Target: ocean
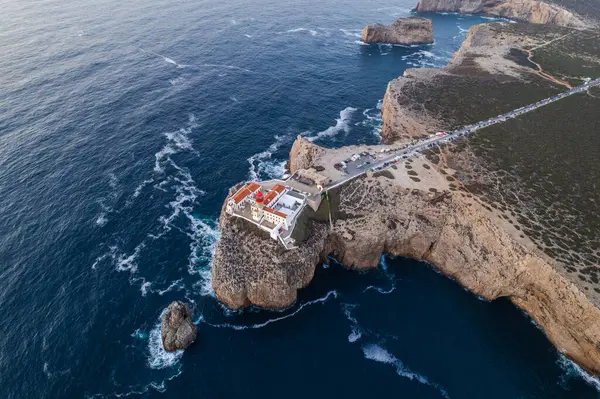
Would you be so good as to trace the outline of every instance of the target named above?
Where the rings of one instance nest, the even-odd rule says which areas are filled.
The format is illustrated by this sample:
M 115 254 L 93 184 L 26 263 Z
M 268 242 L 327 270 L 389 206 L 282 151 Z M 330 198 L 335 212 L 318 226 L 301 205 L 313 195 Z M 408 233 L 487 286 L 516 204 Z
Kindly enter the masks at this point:
M 476 16 L 432 15 L 436 43 L 428 46 L 366 46 L 359 42 L 361 29 L 368 23 L 390 23 L 397 17 L 410 15 L 413 2 L 383 0 L 374 5 L 356 1 L 231 1 L 1 0 L 0 37 L 0 310 L 3 319 L 0 337 L 0 398 L 200 397 L 205 398 L 401 397 L 412 398 L 598 398 L 600 384 L 559 354 L 529 318 L 505 300 L 486 302 L 469 293 L 425 263 L 383 256 L 379 269 L 366 273 L 351 272 L 335 262 L 319 266 L 313 283 L 300 293 L 298 303 L 282 313 L 250 309 L 234 313 L 216 302 L 210 280 L 211 257 L 218 234 L 218 216 L 229 187 L 241 181 L 281 176 L 293 140 L 299 133 L 326 147 L 379 142 L 381 102 L 388 82 L 410 67 L 442 67 L 459 47 L 469 26 L 488 21 Z M 172 300 L 184 300 L 192 306 L 199 330 L 198 340 L 186 352 L 164 353 L 160 341 L 160 314 Z

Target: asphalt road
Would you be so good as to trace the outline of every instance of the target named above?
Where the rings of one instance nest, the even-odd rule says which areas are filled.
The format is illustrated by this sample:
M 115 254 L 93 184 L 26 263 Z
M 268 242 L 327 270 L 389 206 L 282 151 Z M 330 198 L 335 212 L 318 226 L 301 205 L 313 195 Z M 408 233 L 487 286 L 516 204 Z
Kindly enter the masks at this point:
M 417 155 L 420 151 L 452 140 L 460 136 L 470 134 L 480 129 L 515 118 L 519 116 L 564 98 L 583 91 L 595 86 L 600 86 L 600 77 L 568 90 L 559 94 L 526 106 L 513 110 L 509 112 L 474 124 L 468 125 L 456 130 L 447 132 L 443 132 L 444 136 L 438 136 L 422 140 L 419 143 L 402 150 L 396 151 L 391 155 L 376 161 L 371 160 L 371 163 L 360 168 L 349 171 L 348 176 L 333 183 L 324 189 L 328 190 L 334 188 L 363 174 L 368 170 L 382 166 L 387 162 L 393 161 L 399 157 L 409 158 Z

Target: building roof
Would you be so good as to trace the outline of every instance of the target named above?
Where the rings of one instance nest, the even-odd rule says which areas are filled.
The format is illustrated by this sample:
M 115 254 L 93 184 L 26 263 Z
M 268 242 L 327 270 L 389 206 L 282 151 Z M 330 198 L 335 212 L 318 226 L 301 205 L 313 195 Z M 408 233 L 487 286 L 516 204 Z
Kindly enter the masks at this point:
M 280 194 L 281 193 L 284 191 L 285 191 L 285 187 L 279 184 L 278 184 L 273 187 L 272 191 L 274 191 Z
M 265 207 L 264 210 L 265 211 L 283 218 L 287 218 L 287 215 L 281 212 L 275 210 L 271 208 Z
M 238 204 L 251 194 L 250 190 L 249 190 L 245 187 L 244 187 L 235 194 L 232 198 L 235 204 Z
M 268 205 L 277 196 L 285 191 L 285 187 L 279 184 L 277 184 L 270 190 L 266 196 L 264 201 L 265 205 Z
M 232 198 L 236 205 L 237 204 L 238 204 L 242 201 L 248 196 L 255 192 L 256 191 L 260 188 L 260 185 L 256 183 L 253 182 L 248 184 L 237 192 Z
M 253 192 L 257 191 L 261 187 L 258 183 L 254 182 L 250 182 L 246 187 L 249 191 Z

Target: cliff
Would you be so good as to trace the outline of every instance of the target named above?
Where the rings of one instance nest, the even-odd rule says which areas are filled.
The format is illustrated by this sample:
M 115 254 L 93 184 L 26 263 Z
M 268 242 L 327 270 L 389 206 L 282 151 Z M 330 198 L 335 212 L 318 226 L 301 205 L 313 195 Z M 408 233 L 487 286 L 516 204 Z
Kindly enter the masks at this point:
M 417 17 L 411 17 L 407 18 L 401 18 L 397 20 L 391 25 L 375 24 L 366 26 L 363 30 L 361 39 L 364 43 L 408 45 L 419 44 L 429 44 L 433 43 L 433 33 L 431 20 Z
M 318 212 L 305 211 L 298 222 L 305 231 L 299 248 L 287 251 L 248 222 L 222 213 L 220 221 L 221 237 L 217 244 L 213 265 L 213 287 L 218 298 L 231 308 L 238 309 L 252 304 L 267 308 L 285 308 L 296 300 L 297 290 L 309 284 L 317 264 L 332 255 L 349 268 L 363 269 L 376 268 L 382 253 L 425 260 L 475 294 L 489 300 L 505 296 L 533 319 L 559 351 L 593 373 L 600 374 L 600 301 L 592 291 L 600 292 L 596 279 L 588 286 L 568 270 L 578 263 L 593 269 L 598 257 L 584 258 L 584 253 L 569 254 L 566 267 L 543 251 L 540 242 L 552 236 L 539 229 L 546 226 L 539 218 L 528 227 L 520 216 L 534 208 L 522 191 L 523 179 L 513 186 L 496 179 L 507 172 L 483 163 L 483 158 L 471 156 L 469 152 L 478 143 L 469 141 L 460 148 L 447 148 L 387 170 L 393 177 L 384 174 L 362 177 L 329 191 Z M 384 120 L 383 141 L 392 142 L 399 138 L 408 138 L 480 120 L 539 100 L 562 90 L 523 61 L 523 50 L 557 42 L 567 34 L 564 29 L 533 29 L 527 24 L 485 24 L 470 29 L 464 44 L 446 68 L 407 70 L 405 76 L 390 82 L 383 107 Z M 343 149 L 325 149 L 299 137 L 292 147 L 289 163 L 291 172 L 319 165 L 328 166 Z M 569 229 L 563 229 L 563 223 L 549 220 L 547 224 L 557 226 L 561 234 L 557 239 L 558 245 L 575 247 L 585 237 L 595 249 L 594 232 L 587 226 L 574 238 L 566 236 L 575 228 L 576 218 L 568 216 Z M 511 139 L 506 155 L 494 153 L 494 157 L 515 170 L 515 156 L 531 131 Z M 499 198 L 518 198 L 514 208 L 490 198 L 485 191 L 487 182 L 500 191 Z M 572 36 L 580 51 L 585 42 L 596 52 L 595 33 L 587 38 Z M 549 129 L 556 129 L 564 115 L 545 114 Z M 537 139 L 531 144 L 536 150 L 525 152 L 524 158 L 530 158 L 550 137 L 546 133 L 541 141 Z M 542 215 L 555 210 L 559 201 L 549 196 L 552 205 L 543 206 Z M 539 181 L 535 181 L 536 202 L 542 201 L 543 194 Z M 534 166 L 525 169 L 527 177 L 542 172 Z M 490 135 L 482 139 L 486 150 L 500 145 L 490 146 Z M 566 146 L 552 145 L 553 149 L 561 148 L 561 157 L 566 157 Z M 536 132 L 542 125 L 537 121 L 528 125 Z M 573 187 L 560 190 L 564 198 Z M 583 107 L 582 98 L 576 98 L 576 106 Z M 551 181 L 549 187 L 559 186 L 559 181 Z M 576 210 L 587 219 L 582 206 Z M 526 125 L 521 116 L 516 126 Z M 360 148 L 352 148 L 348 153 L 361 152 Z M 580 161 L 582 152 L 574 152 Z M 572 143 L 572 135 L 564 135 Z M 573 47 L 568 41 L 564 48 Z
M 317 264 L 331 254 L 348 267 L 363 269 L 376 267 L 382 253 L 426 260 L 475 294 L 490 300 L 505 296 L 530 315 L 562 353 L 595 373 L 600 373 L 600 351 L 596 345 L 600 340 L 600 311 L 571 283 L 554 270 L 544 259 L 520 243 L 500 226 L 494 216 L 474 200 L 461 193 L 446 191 L 433 193 L 425 187 L 409 189 L 385 177 L 358 179 L 342 187 L 339 193 L 332 193 L 339 201 L 339 208 L 332 208 L 333 228 L 322 222 L 310 221 L 308 239 L 297 249 L 286 251 L 277 243 L 245 221 L 221 213 L 221 237 L 217 246 L 213 264 L 213 287 L 218 298 L 228 306 L 237 309 L 253 304 L 265 308 L 285 308 L 296 301 L 297 290 L 309 284 Z
M 294 173 L 301 169 L 307 169 L 313 165 L 314 161 L 320 157 L 324 152 L 325 150 L 299 135 L 298 135 L 292 146 L 287 166 L 290 173 Z
M 579 28 L 587 27 L 588 23 L 583 18 L 564 8 L 558 5 L 536 0 L 420 0 L 415 9 L 418 12 L 455 12 L 463 14 L 484 14 L 492 16 L 504 17 L 522 21 L 540 24 L 551 24 L 568 27 Z

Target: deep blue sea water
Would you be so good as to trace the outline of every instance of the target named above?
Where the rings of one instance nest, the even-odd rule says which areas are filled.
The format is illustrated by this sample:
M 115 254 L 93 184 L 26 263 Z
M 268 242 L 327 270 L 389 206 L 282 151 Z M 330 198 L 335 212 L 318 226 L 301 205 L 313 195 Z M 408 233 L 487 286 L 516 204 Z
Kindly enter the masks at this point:
M 360 45 L 359 32 L 366 23 L 393 21 L 396 17 L 409 15 L 412 1 L 279 1 L 53 0 L 0 0 L 0 315 L 0 398 L 160 397 L 245 398 L 365 397 L 450 398 L 598 398 L 598 384 L 560 356 L 529 319 L 506 301 L 484 302 L 424 264 L 404 259 L 383 258 L 380 269 L 365 274 L 349 271 L 338 265 L 320 266 L 313 284 L 301 292 L 297 305 L 282 313 L 248 310 L 234 314 L 218 304 L 210 289 L 210 258 L 218 235 L 217 218 L 228 188 L 241 180 L 279 176 L 295 135 L 317 136 L 317 143 L 329 146 L 378 141 L 379 105 L 388 82 L 409 67 L 442 67 L 460 44 L 468 27 L 487 21 L 475 16 L 433 15 L 436 44 L 414 47 Z M 184 353 L 167 354 L 161 350 L 159 320 L 162 309 L 176 298 L 191 302 L 200 327 L 198 341 Z

